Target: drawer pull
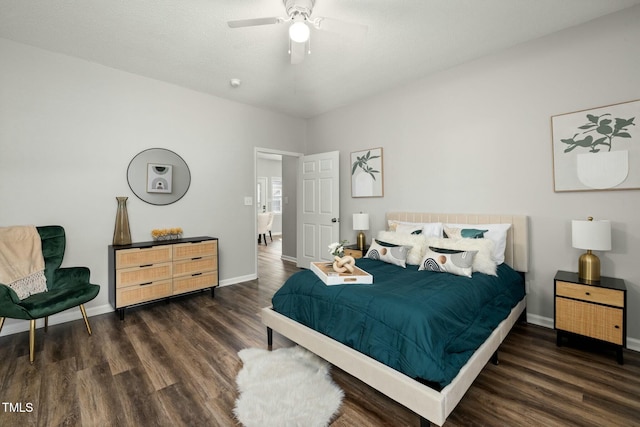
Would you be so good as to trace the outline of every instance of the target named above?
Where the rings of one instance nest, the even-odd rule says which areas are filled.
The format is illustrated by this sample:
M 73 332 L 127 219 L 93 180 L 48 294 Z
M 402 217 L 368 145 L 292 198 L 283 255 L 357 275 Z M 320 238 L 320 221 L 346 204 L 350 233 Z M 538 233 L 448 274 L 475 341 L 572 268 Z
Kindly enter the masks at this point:
M 585 292 L 586 297 L 587 296 L 590 296 L 591 295 L 590 292 Z
M 620 326 L 619 325 L 615 325 L 614 328 L 616 329 L 620 329 Z
M 194 276 L 198 276 L 204 274 L 202 273 L 194 273 L 196 274 L 192 274 L 192 278 Z
M 153 264 L 148 264 L 144 265 L 141 265 L 140 268 L 144 268 L 153 266 Z
M 198 260 L 203 258 L 201 257 L 197 257 L 195 258 L 191 258 L 192 262 L 194 260 Z
M 144 283 L 141 283 L 140 286 L 144 286 L 152 284 L 154 282 L 148 282 Z

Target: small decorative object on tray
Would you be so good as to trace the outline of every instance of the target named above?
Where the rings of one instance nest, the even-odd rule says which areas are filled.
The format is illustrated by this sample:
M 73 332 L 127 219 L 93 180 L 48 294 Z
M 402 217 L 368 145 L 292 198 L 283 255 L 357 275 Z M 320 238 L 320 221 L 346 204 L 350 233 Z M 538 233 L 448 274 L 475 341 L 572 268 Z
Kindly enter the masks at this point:
M 174 240 L 182 238 L 183 230 L 179 226 L 174 228 L 160 229 L 153 229 L 151 233 L 153 239 L 157 241 L 168 240 Z
M 351 273 L 338 273 L 333 270 L 333 264 L 328 262 L 311 262 L 311 270 L 327 285 L 358 284 L 373 284 L 373 276 L 358 267 L 354 266 L 354 271 Z

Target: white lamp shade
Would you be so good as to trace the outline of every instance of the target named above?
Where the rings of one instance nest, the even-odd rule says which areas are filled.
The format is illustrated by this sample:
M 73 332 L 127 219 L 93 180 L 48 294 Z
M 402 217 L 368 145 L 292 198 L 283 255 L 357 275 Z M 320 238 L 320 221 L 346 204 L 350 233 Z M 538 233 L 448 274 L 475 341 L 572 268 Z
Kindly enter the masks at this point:
M 365 213 L 356 213 L 358 214 L 353 214 L 353 229 L 356 230 L 369 230 L 369 215 Z
M 310 29 L 305 23 L 301 21 L 297 21 L 292 24 L 289 28 L 289 35 L 292 41 L 300 43 L 304 43 L 309 39 L 310 35 Z
M 572 247 L 580 249 L 606 251 L 611 250 L 611 225 L 609 220 L 591 220 L 572 220 Z

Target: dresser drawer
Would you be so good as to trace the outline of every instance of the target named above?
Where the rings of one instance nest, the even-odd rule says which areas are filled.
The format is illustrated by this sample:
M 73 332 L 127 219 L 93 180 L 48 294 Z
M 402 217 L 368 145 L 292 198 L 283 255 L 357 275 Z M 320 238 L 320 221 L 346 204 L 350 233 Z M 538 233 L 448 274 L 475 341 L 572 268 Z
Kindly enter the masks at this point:
M 186 243 L 173 245 L 173 260 L 193 259 L 194 258 L 209 256 L 217 256 L 217 241 L 203 241 L 205 242 L 190 243 Z
M 217 271 L 205 273 L 199 273 L 195 275 L 183 276 L 173 279 L 173 294 L 175 295 L 196 290 L 217 286 L 218 282 Z
M 190 275 L 196 273 L 202 273 L 217 270 L 217 257 L 206 257 L 195 259 L 191 259 L 180 261 L 174 262 L 174 266 L 173 275 L 174 277 L 186 275 Z
M 591 302 L 619 307 L 624 307 L 624 292 L 618 290 L 567 282 L 560 281 L 556 281 L 556 295 Z
M 163 280 L 147 284 L 143 284 L 117 289 L 117 304 L 116 308 L 124 307 L 135 304 L 150 301 L 157 299 L 171 296 L 172 283 L 170 279 L 168 280 Z
M 623 338 L 624 312 L 622 308 L 609 307 L 596 304 L 559 297 L 555 298 L 556 310 L 555 325 L 556 329 L 562 330 L 621 345 L 623 344 Z
M 164 246 L 155 246 L 147 248 L 141 248 L 125 249 L 116 251 L 116 268 L 123 268 L 169 262 L 172 260 L 172 250 L 171 246 L 168 245 Z
M 118 269 L 116 271 L 116 288 L 119 288 L 146 283 L 153 282 L 164 279 L 171 279 L 173 270 L 171 261 L 152 265 Z

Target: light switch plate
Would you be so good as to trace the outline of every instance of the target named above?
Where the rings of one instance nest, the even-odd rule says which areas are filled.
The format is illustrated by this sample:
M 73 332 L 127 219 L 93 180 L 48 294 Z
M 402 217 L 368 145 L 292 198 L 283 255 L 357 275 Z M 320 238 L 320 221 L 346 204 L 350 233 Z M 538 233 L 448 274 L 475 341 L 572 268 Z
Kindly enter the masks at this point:
M 247 197 L 244 197 L 244 205 L 247 206 L 251 206 L 253 203 L 252 197 L 249 196 L 245 196 Z

